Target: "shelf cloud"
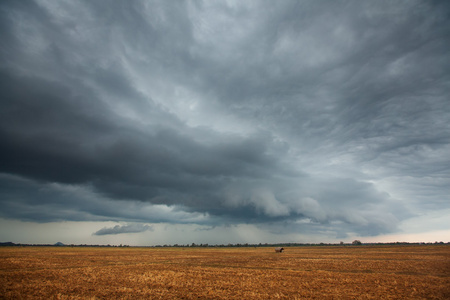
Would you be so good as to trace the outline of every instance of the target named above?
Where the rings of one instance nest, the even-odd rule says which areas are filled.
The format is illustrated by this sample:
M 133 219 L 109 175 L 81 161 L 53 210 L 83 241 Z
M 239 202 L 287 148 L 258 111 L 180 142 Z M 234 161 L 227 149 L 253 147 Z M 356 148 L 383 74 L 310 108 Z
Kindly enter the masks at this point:
M 99 229 L 93 235 L 110 235 L 152 231 L 152 223 L 205 226 L 252 225 L 272 233 L 284 226 L 286 232 L 330 237 L 369 236 L 396 233 L 412 218 L 450 210 L 450 104 L 449 5 L 443 2 L 295 1 L 214 2 L 202 1 L 171 2 L 159 1 L 112 2 L 114 1 L 3 1 L 0 5 L 0 104 L 0 218 L 28 222 L 123 222 L 116 226 Z M 432 230 L 450 230 L 440 225 Z

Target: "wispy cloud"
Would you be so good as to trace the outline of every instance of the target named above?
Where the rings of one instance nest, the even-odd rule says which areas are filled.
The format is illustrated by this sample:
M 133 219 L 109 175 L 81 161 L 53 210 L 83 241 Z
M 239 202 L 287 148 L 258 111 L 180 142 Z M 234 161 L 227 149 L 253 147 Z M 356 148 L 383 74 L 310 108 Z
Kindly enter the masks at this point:
M 136 223 L 138 224 L 117 225 L 113 227 L 105 227 L 93 233 L 93 235 L 112 235 L 121 234 L 134 233 L 138 233 L 148 231 L 153 231 L 153 227 L 149 225 Z

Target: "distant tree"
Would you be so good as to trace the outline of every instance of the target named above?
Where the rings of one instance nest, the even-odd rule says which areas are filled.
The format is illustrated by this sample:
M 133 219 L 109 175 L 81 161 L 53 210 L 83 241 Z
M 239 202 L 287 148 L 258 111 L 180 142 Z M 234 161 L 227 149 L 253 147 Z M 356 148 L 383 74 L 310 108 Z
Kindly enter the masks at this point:
M 362 244 L 360 240 L 355 240 L 351 243 L 354 245 L 361 245 Z

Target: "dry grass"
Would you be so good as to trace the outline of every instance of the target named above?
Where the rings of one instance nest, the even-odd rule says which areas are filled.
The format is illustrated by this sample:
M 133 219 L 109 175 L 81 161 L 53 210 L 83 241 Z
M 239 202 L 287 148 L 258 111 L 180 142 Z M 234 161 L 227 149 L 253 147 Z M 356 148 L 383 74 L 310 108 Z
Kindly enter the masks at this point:
M 273 248 L 72 248 L 5 247 L 0 249 L 0 299 L 212 299 L 407 299 L 450 299 L 450 245 L 431 245 L 427 246 L 294 247 L 288 247 L 284 253 L 275 253 Z

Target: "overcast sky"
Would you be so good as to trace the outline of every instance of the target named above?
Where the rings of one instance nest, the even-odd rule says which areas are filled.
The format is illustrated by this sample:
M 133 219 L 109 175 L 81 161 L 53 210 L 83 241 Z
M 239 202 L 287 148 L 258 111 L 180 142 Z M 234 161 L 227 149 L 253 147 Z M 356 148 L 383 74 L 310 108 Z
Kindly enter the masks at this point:
M 202 243 L 329 242 L 358 238 L 364 241 L 450 241 L 450 5 L 443 1 L 62 1 L 37 0 L 33 1 L 0 1 L 0 193 L 0 241 L 43 243 L 125 243 L 138 245 Z

